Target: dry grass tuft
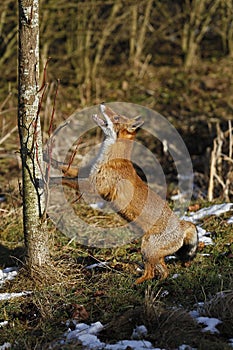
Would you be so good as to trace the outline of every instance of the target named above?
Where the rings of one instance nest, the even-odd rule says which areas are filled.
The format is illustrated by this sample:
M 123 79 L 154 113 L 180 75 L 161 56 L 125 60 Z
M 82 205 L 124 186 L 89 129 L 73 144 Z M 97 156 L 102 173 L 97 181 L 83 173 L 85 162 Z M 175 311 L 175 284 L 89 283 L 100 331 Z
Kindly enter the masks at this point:
M 194 344 L 194 339 L 198 338 L 200 334 L 200 329 L 198 325 L 193 320 L 189 314 L 185 309 L 176 307 L 170 308 L 166 307 L 164 303 L 160 300 L 164 296 L 162 288 L 155 293 L 149 285 L 145 293 L 144 310 L 144 323 L 147 327 L 150 335 L 148 338 L 154 342 L 156 341 L 158 345 L 164 346 L 165 343 L 168 348 L 176 347 L 184 343 L 191 345 Z
M 155 292 L 149 285 L 145 293 L 144 304 L 126 311 L 120 315 L 117 315 L 107 326 L 101 334 L 101 338 L 105 341 L 116 341 L 124 339 L 130 339 L 135 327 L 143 324 L 147 327 L 148 331 L 147 339 L 158 346 L 169 348 L 175 348 L 185 343 L 193 346 L 198 343 L 199 340 L 202 336 L 201 329 L 191 317 L 185 309 L 179 308 L 167 308 L 165 304 L 161 301 L 162 295 L 162 288 Z
M 160 299 L 162 291 L 162 287 L 155 293 L 154 289 L 153 291 L 152 289 L 150 285 L 149 285 L 145 291 L 144 308 L 144 315 L 147 321 L 147 322 L 151 323 L 158 322 L 161 315 L 164 311 L 164 305 L 161 301 Z
M 153 335 L 152 339 L 159 339 L 159 344 L 163 345 L 163 347 L 165 343 L 167 347 L 172 348 L 176 348 L 182 344 L 188 344 L 192 346 L 196 345 L 201 335 L 200 328 L 185 309 L 179 308 L 164 309 L 164 311 L 160 316 L 157 323 L 152 324 L 148 328 Z
M 205 303 L 204 310 L 205 310 L 205 314 L 209 317 L 217 318 L 223 322 L 219 325 L 218 326 L 218 330 L 219 328 L 221 334 L 225 336 L 230 338 L 232 337 L 233 323 L 233 290 L 227 290 L 229 291 L 225 291 L 217 293 L 209 302 Z

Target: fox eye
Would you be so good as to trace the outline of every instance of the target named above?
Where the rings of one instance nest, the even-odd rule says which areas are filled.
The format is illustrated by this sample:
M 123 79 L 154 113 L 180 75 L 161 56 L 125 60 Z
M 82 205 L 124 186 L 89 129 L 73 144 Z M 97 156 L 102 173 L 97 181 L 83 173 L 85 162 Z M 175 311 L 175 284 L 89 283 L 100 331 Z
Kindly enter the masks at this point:
M 114 121 L 117 122 L 119 121 L 119 116 L 117 115 L 114 116 Z

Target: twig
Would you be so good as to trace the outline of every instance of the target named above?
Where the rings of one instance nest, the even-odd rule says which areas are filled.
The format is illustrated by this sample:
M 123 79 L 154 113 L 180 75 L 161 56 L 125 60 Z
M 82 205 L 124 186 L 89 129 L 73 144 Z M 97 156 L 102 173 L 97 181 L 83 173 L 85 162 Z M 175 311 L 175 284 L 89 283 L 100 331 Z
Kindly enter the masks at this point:
M 37 141 L 37 128 L 38 124 L 39 116 L 42 106 L 42 102 L 44 98 L 45 92 L 48 85 L 46 83 L 43 87 L 43 91 L 41 96 L 39 100 L 38 108 L 36 116 L 34 123 L 34 132 L 33 137 L 32 148 L 30 154 L 32 151 L 34 146 L 36 145 Z M 41 90 L 42 89 L 38 90 L 41 91 Z
M 214 176 L 217 180 L 220 185 L 221 185 L 224 190 L 225 188 L 225 183 L 224 182 L 216 172 L 214 175 Z
M 221 155 L 225 161 L 227 161 L 233 164 L 233 159 L 228 156 L 224 154 L 221 154 Z
M 216 150 L 217 146 L 216 144 L 216 140 L 214 140 L 213 145 L 213 149 L 211 153 L 210 170 L 209 182 L 208 191 L 208 200 L 211 201 L 213 200 L 214 182 L 214 178 L 216 171 Z
M 55 89 L 55 94 L 53 102 L 53 107 L 51 116 L 50 121 L 48 133 L 49 137 L 50 137 L 52 133 L 52 129 L 54 121 L 54 117 L 55 113 L 56 102 L 58 91 L 59 86 L 60 82 L 59 78 L 57 81 L 56 91 Z
M 5 99 L 0 106 L 0 111 L 2 111 L 2 110 L 8 101 L 11 97 L 12 96 L 12 92 L 10 91 Z
M 223 191 L 223 196 L 225 200 L 229 200 L 229 192 L 231 184 L 231 180 L 230 178 L 232 171 L 232 165 L 233 161 L 232 159 L 233 149 L 232 126 L 231 120 L 228 123 L 228 131 L 223 132 L 220 127 L 219 122 L 216 127 L 217 131 L 217 135 L 213 142 L 213 149 L 211 153 L 210 172 L 209 184 L 208 189 L 208 200 L 212 201 L 214 196 L 214 192 L 215 186 L 220 185 Z M 228 155 L 222 153 L 222 149 L 228 135 Z M 226 163 L 226 162 L 228 162 L 228 167 Z
M 232 123 L 230 119 L 228 122 L 229 138 L 229 158 L 232 159 L 233 145 L 232 129 Z
M 219 125 L 219 122 L 217 125 L 217 137 L 214 139 L 213 144 L 213 149 L 211 153 L 210 172 L 210 176 L 208 190 L 208 200 L 211 201 L 213 200 L 214 192 L 214 178 L 217 178 L 219 181 L 219 177 L 217 174 L 217 163 L 220 162 L 221 159 L 223 139 L 223 135 Z
M 63 124 L 56 128 L 57 129 L 53 132 L 52 139 L 56 138 L 55 137 L 60 131 L 62 129 L 68 125 L 70 124 L 70 120 L 68 120 L 63 123 Z
M 54 141 L 55 133 L 52 137 L 52 131 L 54 123 L 55 110 L 56 106 L 56 102 L 60 80 L 57 80 L 57 85 L 53 102 L 53 107 L 50 120 L 48 132 L 49 137 L 47 150 L 48 152 L 48 162 L 46 168 L 46 174 L 44 177 L 42 173 L 42 177 L 45 187 L 46 198 L 45 202 L 44 209 L 42 216 L 42 220 L 45 220 L 46 218 L 49 201 L 49 193 L 50 195 L 49 186 L 49 182 L 51 169 L 52 157 L 52 153 Z M 65 125 L 61 126 L 64 127 L 64 126 Z
M 16 127 L 12 127 L 14 128 L 12 129 L 5 135 L 0 139 L 0 146 L 4 141 L 5 143 L 6 139 L 8 139 L 11 135 L 11 134 L 17 130 L 17 126 L 14 126 Z
M 82 138 L 78 139 L 76 146 L 73 152 L 72 153 L 68 163 L 68 166 L 65 172 L 64 171 L 65 176 L 68 172 L 73 162 L 79 148 L 79 146 L 82 140 Z
M 43 78 L 41 87 L 38 91 L 38 93 L 42 91 L 42 88 L 43 90 L 46 84 L 47 78 L 47 67 L 49 62 L 51 58 L 49 57 L 46 62 L 43 70 Z
M 39 146 L 37 140 L 37 127 L 39 118 L 39 114 L 41 110 L 42 104 L 42 103 L 44 99 L 45 92 L 48 85 L 46 82 L 47 68 L 48 63 L 50 59 L 49 58 L 46 62 L 44 69 L 43 79 L 41 88 L 38 91 L 39 94 L 42 90 L 42 94 L 40 98 L 38 109 L 36 117 L 34 124 L 34 138 L 32 147 L 36 146 L 35 147 L 36 151 L 36 159 L 41 175 L 44 186 L 45 200 L 43 208 L 43 212 L 41 214 L 41 222 L 45 221 L 47 213 L 48 206 L 49 200 L 49 185 L 48 181 L 49 177 L 47 174 L 50 170 L 51 163 L 49 160 L 49 162 L 46 169 L 46 175 L 44 175 L 41 163 L 41 160 L 39 156 Z M 50 127 L 52 130 L 52 125 L 54 118 L 55 101 L 53 104 L 53 110 L 50 123 Z M 51 155 L 52 149 L 52 145 L 53 144 L 49 143 L 49 155 Z M 56 99 L 57 95 L 57 91 L 56 89 L 56 94 L 54 100 Z M 37 192 L 39 186 L 37 183 Z M 50 161 L 50 156 L 49 159 Z
M 144 62 L 141 67 L 141 69 L 138 75 L 139 79 L 142 79 L 143 78 L 145 74 L 148 69 L 148 66 L 151 60 L 152 56 L 153 55 L 149 54 L 146 57 L 146 58 Z
M 15 107 L 11 107 L 13 108 L 6 109 L 2 111 L 0 108 L 0 115 L 3 115 L 13 111 L 16 111 L 18 109 Z

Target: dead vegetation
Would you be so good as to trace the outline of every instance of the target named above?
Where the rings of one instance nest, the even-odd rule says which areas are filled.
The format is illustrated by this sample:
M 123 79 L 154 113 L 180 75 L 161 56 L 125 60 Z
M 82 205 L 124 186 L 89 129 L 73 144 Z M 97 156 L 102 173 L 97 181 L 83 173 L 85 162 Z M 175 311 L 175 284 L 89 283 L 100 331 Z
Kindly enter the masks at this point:
M 233 326 L 233 291 L 231 290 L 225 290 L 218 293 L 211 299 L 207 302 L 206 302 L 204 306 L 204 313 L 210 317 L 218 318 L 223 322 L 218 327 L 221 334 L 226 335 L 224 334 L 229 334 L 232 332 Z

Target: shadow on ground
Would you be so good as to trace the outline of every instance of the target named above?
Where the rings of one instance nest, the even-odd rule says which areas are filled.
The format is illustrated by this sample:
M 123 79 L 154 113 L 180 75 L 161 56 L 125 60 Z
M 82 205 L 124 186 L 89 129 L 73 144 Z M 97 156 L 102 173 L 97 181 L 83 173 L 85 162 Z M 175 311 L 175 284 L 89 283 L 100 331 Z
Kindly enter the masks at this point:
M 22 261 L 24 260 L 25 250 L 25 249 L 23 246 L 17 247 L 13 249 L 10 249 L 5 246 L 1 244 L 0 245 L 0 266 L 4 268 L 4 267 L 8 266 L 17 265 Z

